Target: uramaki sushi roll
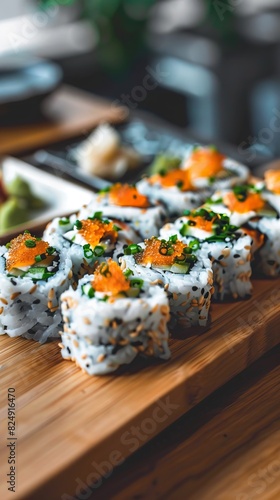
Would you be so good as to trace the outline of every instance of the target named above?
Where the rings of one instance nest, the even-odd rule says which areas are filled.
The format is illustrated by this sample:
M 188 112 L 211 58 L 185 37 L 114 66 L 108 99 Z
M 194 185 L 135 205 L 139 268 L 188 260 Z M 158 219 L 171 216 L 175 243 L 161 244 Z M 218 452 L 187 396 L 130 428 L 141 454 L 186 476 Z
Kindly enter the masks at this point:
M 254 258 L 253 265 L 255 269 L 267 276 L 278 276 L 280 272 L 280 220 L 277 211 L 271 205 L 267 198 L 267 194 L 263 187 L 251 185 L 246 185 L 242 186 L 237 186 L 231 190 L 216 193 L 205 205 L 215 212 L 220 211 L 224 211 L 229 217 L 232 224 L 240 225 L 243 230 L 252 237 Z
M 243 184 L 248 180 L 249 170 L 247 167 L 224 155 L 214 146 L 195 146 L 183 163 L 182 167 L 188 174 L 189 180 L 192 186 L 197 189 L 207 189 L 213 192 L 217 190 L 226 189 L 239 184 Z
M 135 230 L 142 240 L 158 234 L 160 228 L 166 219 L 166 213 L 164 209 L 161 205 L 154 206 L 148 198 L 140 193 L 135 186 L 117 183 L 103 190 L 96 194 L 88 205 L 82 208 L 79 214 L 79 218 L 91 217 L 96 211 L 102 211 L 103 217 L 114 218 L 127 223 Z
M 178 324 L 186 327 L 207 325 L 209 309 L 213 292 L 213 275 L 211 263 L 206 252 L 181 242 L 175 234 L 166 239 L 160 239 L 155 237 L 137 245 L 131 245 L 124 250 L 125 255 L 120 258 L 123 270 L 128 269 L 134 272 L 134 276 L 144 280 L 152 286 L 160 284 L 167 291 L 169 299 L 171 316 L 171 326 L 173 327 Z
M 45 342 L 49 337 L 58 337 L 61 326 L 61 315 L 59 305 L 60 294 L 69 287 L 72 282 L 72 263 L 68 256 L 58 250 L 42 239 L 34 237 L 27 231 L 15 238 L 5 246 L 0 247 L 0 326 L 1 334 L 7 334 L 12 337 L 21 336 L 41 342 Z
M 162 359 L 168 359 L 170 355 L 168 344 L 169 335 L 167 325 L 169 318 L 169 308 L 167 295 L 161 287 L 147 287 L 144 281 L 134 276 L 132 271 L 128 270 L 123 273 L 117 263 L 110 259 L 100 264 L 93 275 L 84 277 L 79 283 L 77 290 L 69 289 L 61 297 L 64 328 L 62 335 L 61 351 L 63 358 L 72 360 L 85 371 L 91 375 L 103 374 L 113 372 L 121 365 L 131 363 L 138 353 Z
M 206 251 L 208 256 L 212 263 L 215 290 L 214 299 L 223 300 L 226 296 L 230 296 L 235 299 L 248 297 L 252 292 L 252 285 L 250 279 L 252 273 L 251 266 L 251 260 L 252 238 L 237 227 L 230 224 L 229 216 L 222 214 L 217 214 L 212 211 L 201 208 L 194 211 L 185 212 L 185 215 L 179 218 L 173 223 L 169 223 L 164 226 L 160 232 L 161 237 L 166 238 L 174 234 L 185 243 L 193 247 L 199 247 Z
M 124 244 L 128 245 L 133 242 L 138 242 L 140 239 L 134 229 L 124 222 L 116 219 L 109 219 L 103 216 L 103 212 L 99 211 L 93 213 L 91 217 L 84 219 L 77 218 L 76 214 L 69 217 L 55 218 L 47 227 L 43 235 L 43 237 L 57 247 L 66 250 L 72 262 L 75 278 L 79 279 L 86 274 L 92 272 L 95 264 L 102 261 L 107 257 L 113 257 L 115 260 L 121 252 Z

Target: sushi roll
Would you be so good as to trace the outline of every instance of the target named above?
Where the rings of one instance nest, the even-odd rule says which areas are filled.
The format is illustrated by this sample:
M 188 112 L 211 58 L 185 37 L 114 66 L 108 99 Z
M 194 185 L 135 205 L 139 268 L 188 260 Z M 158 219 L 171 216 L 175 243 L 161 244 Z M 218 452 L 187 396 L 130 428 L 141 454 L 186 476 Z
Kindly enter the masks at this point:
M 0 304 L 0 324 L 1 334 L 7 334 L 12 337 L 22 336 L 29 339 L 33 339 L 43 343 L 49 338 L 58 337 L 61 326 L 61 315 L 59 305 L 60 294 L 69 287 L 72 282 L 72 263 L 68 257 L 45 241 L 32 236 L 28 231 L 11 240 L 6 246 L 0 247 Z
M 62 334 L 61 352 L 64 359 L 70 359 L 90 375 L 106 374 L 115 371 L 119 366 L 131 363 L 138 354 L 142 354 L 162 359 L 168 359 L 170 355 L 168 344 L 169 335 L 167 325 L 169 318 L 169 308 L 167 296 L 163 289 L 157 286 L 149 287 L 130 270 L 123 272 L 116 262 L 110 259 L 99 265 L 92 276 L 86 276 L 80 281 L 77 290 L 70 289 L 62 294 L 61 305 L 64 322 L 64 328 Z
M 267 170 L 264 174 L 264 181 L 262 185 L 263 187 L 263 196 L 272 207 L 277 211 L 278 215 L 280 215 L 280 170 Z
M 171 168 L 170 170 L 164 169 L 148 177 L 145 177 L 137 183 L 137 188 L 143 195 L 148 196 L 153 203 L 162 203 L 164 206 L 169 216 L 173 217 L 181 214 L 186 209 L 192 209 L 200 206 L 203 202 L 209 193 L 205 192 L 198 192 L 192 185 L 189 178 L 188 172 L 179 167 L 175 168 Z
M 123 245 L 127 245 L 133 242 L 138 242 L 140 239 L 136 232 L 127 223 L 114 219 L 107 219 L 100 211 L 92 214 L 92 216 L 85 219 L 78 219 L 76 213 L 68 218 L 56 218 L 48 225 L 43 235 L 44 238 L 51 242 L 51 244 L 68 252 L 73 265 L 73 271 L 76 278 L 79 279 L 84 275 L 92 272 L 95 264 L 111 256 L 116 259 L 122 252 Z
M 193 187 L 199 190 L 203 189 L 207 189 L 213 192 L 217 190 L 230 188 L 236 185 L 245 183 L 247 180 L 249 175 L 249 171 L 247 167 L 227 157 L 219 152 L 215 146 L 211 146 L 205 147 L 199 146 L 194 148 L 190 154 L 185 160 L 182 167 L 188 175 L 189 181 Z
M 252 285 L 250 279 L 252 273 L 251 266 L 251 256 L 252 238 L 237 227 L 230 224 L 229 216 L 222 214 L 217 214 L 212 211 L 201 208 L 191 212 L 185 212 L 185 215 L 179 218 L 173 223 L 169 223 L 164 226 L 160 232 L 160 237 L 167 238 L 175 234 L 185 243 L 193 247 L 201 247 L 207 254 L 212 263 L 214 279 L 214 287 L 215 291 L 213 296 L 215 299 L 222 300 L 228 296 L 235 298 L 233 299 L 249 297 L 252 292 Z
M 252 250 L 254 255 L 253 266 L 256 271 L 268 276 L 278 276 L 280 272 L 280 224 L 277 212 L 266 199 L 266 193 L 257 186 L 251 185 L 246 185 L 242 186 L 237 186 L 231 190 L 217 193 L 207 202 L 207 206 L 211 208 L 215 212 L 223 209 L 229 217 L 232 224 L 240 225 L 245 232 L 250 235 L 253 240 Z
M 158 234 L 159 230 L 166 218 L 166 212 L 162 206 L 153 206 L 147 197 L 139 193 L 135 186 L 117 183 L 95 195 L 89 205 L 82 208 L 79 214 L 79 219 L 90 217 L 97 211 L 102 211 L 103 217 L 115 218 L 128 224 L 137 232 L 141 240 Z
M 159 284 L 167 291 L 169 299 L 171 316 L 171 328 L 178 324 L 184 327 L 203 326 L 207 325 L 209 309 L 213 292 L 213 274 L 210 260 L 205 252 L 196 246 L 188 245 L 179 240 L 176 234 L 166 239 L 161 239 L 154 237 L 140 244 L 128 246 L 124 251 L 125 255 L 119 259 L 123 269 L 133 270 L 134 276 L 144 280 L 152 285 Z

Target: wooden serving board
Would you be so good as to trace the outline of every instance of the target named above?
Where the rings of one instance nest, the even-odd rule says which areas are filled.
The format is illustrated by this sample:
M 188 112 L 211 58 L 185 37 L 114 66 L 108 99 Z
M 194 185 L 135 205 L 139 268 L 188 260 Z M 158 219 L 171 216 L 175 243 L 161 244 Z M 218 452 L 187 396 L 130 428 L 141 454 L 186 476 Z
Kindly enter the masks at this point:
M 71 362 L 62 359 L 56 342 L 42 345 L 21 338 L 13 339 L 5 335 L 0 338 L 1 396 L 1 435 L 3 446 L 1 453 L 1 475 L 0 498 L 70 500 L 75 493 L 78 498 L 87 498 L 107 478 L 101 478 L 99 474 L 109 475 L 113 466 L 120 464 L 128 456 L 215 390 L 244 369 L 270 349 L 280 343 L 280 297 L 279 280 L 254 280 L 254 296 L 250 300 L 212 305 L 212 326 L 203 333 L 189 331 L 187 338 L 176 338 L 171 341 L 172 360 L 165 362 L 139 362 L 115 375 L 94 377 L 84 374 Z M 17 473 L 15 494 L 8 492 L 6 480 L 8 470 L 7 425 L 7 392 L 10 387 L 15 388 L 16 400 L 16 461 Z

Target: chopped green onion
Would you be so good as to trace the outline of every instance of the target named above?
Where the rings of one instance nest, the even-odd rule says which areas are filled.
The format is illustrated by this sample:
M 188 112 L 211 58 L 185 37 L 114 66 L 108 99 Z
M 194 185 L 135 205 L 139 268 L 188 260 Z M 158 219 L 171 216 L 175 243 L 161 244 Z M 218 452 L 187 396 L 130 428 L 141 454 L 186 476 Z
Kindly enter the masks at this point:
M 83 245 L 84 257 L 88 259 L 92 258 L 94 254 L 93 250 L 90 248 L 90 244 L 85 244 L 87 245 Z
M 68 225 L 70 223 L 70 219 L 68 218 L 63 218 L 59 220 L 59 225 L 61 226 Z
M 48 255 L 53 255 L 56 251 L 57 250 L 53 247 L 48 247 L 46 251 L 47 251 Z
M 29 248 L 33 248 L 36 247 L 36 241 L 32 240 L 26 240 L 25 242 L 25 246 Z
M 102 217 L 103 212 L 102 211 L 99 211 L 95 212 L 91 218 L 94 219 L 101 219 Z
M 103 255 L 105 252 L 104 248 L 101 246 L 97 246 L 95 247 L 93 252 L 95 256 L 99 257 Z
M 129 276 L 134 274 L 132 270 L 130 269 L 126 269 L 123 274 L 124 274 L 125 277 L 129 277 Z
M 198 250 L 200 248 L 200 244 L 198 240 L 196 239 L 192 241 L 189 244 L 190 248 L 194 250 Z
M 134 278 L 130 280 L 131 286 L 137 288 L 141 289 L 144 283 L 144 280 L 136 278 Z
M 11 246 L 11 243 L 9 242 L 5 245 L 8 250 Z
M 175 235 L 173 235 L 169 237 L 169 241 L 173 243 L 176 243 L 178 238 L 177 237 L 176 233 Z
M 114 224 L 113 227 L 114 231 L 117 231 L 118 232 L 122 230 L 123 229 L 118 226 Z
M 124 249 L 124 254 L 127 255 L 135 254 L 140 252 L 143 251 L 142 247 L 137 244 L 132 244 L 130 245 Z
M 76 220 L 76 223 L 75 221 L 74 226 L 76 226 L 78 230 L 82 229 L 82 222 L 80 220 Z
M 100 274 L 101 274 L 106 277 L 108 275 L 106 274 L 111 274 L 109 268 L 108 264 L 105 262 L 103 262 L 100 267 Z

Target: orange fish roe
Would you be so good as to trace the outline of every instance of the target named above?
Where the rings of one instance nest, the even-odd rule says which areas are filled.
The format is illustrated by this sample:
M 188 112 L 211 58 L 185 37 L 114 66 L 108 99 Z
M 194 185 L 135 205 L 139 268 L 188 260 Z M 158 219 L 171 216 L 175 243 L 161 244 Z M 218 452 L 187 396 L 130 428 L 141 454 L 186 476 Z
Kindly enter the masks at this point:
M 190 182 L 194 182 L 197 178 L 206 177 L 206 178 L 214 176 L 223 170 L 223 163 L 225 156 L 216 150 L 211 148 L 197 148 L 192 154 L 183 167 L 188 170 Z
M 280 170 L 269 170 L 265 172 L 264 176 L 265 182 L 267 189 L 277 194 L 280 194 Z
M 36 263 L 35 258 L 38 255 L 45 254 L 49 245 L 47 242 L 40 240 L 39 241 L 28 233 L 24 233 L 26 234 L 21 234 L 12 240 L 11 240 L 6 263 L 7 270 L 9 271 L 15 268 L 31 266 Z
M 165 187 L 171 187 L 176 186 L 180 188 L 180 190 L 184 191 L 191 190 L 192 188 L 189 177 L 188 171 L 180 169 L 175 169 L 168 172 L 167 171 L 164 175 L 156 174 L 149 178 L 149 182 L 152 184 L 158 183 Z
M 187 246 L 182 241 L 178 240 L 170 246 L 168 241 L 166 245 L 156 238 L 152 238 L 145 241 L 145 247 L 143 252 L 140 252 L 135 255 L 135 259 L 137 263 L 144 264 L 152 264 L 156 266 L 172 266 L 176 257 L 180 257 L 184 254 L 184 250 Z
M 232 212 L 245 213 L 251 211 L 256 211 L 263 208 L 265 205 L 265 201 L 261 197 L 259 193 L 247 193 L 245 200 L 239 200 L 234 192 L 229 192 L 224 195 L 223 200 L 225 204 Z
M 136 207 L 143 208 L 147 208 L 150 204 L 148 198 L 137 191 L 136 187 L 125 184 L 117 183 L 110 189 L 109 194 L 109 199 L 112 204 L 120 206 Z
M 215 219 L 210 220 L 210 221 L 201 216 L 198 216 L 194 217 L 189 217 L 188 219 L 189 221 L 193 221 L 195 223 L 195 227 L 203 230 L 208 232 L 212 232 L 213 224 L 213 220 Z
M 78 230 L 78 233 L 82 235 L 85 240 L 89 243 L 91 247 L 95 248 L 94 247 L 99 244 L 102 239 L 110 239 L 114 244 L 118 238 L 118 231 L 114 227 L 114 223 L 112 222 L 106 223 L 99 219 L 88 219 L 86 220 L 81 220 L 82 228 Z
M 97 268 L 94 274 L 94 281 L 92 282 L 92 286 L 96 292 L 100 292 L 109 293 L 115 295 L 119 294 L 118 293 L 127 291 L 130 287 L 130 282 L 124 275 L 121 269 L 117 263 L 111 259 L 107 261 L 100 264 Z

